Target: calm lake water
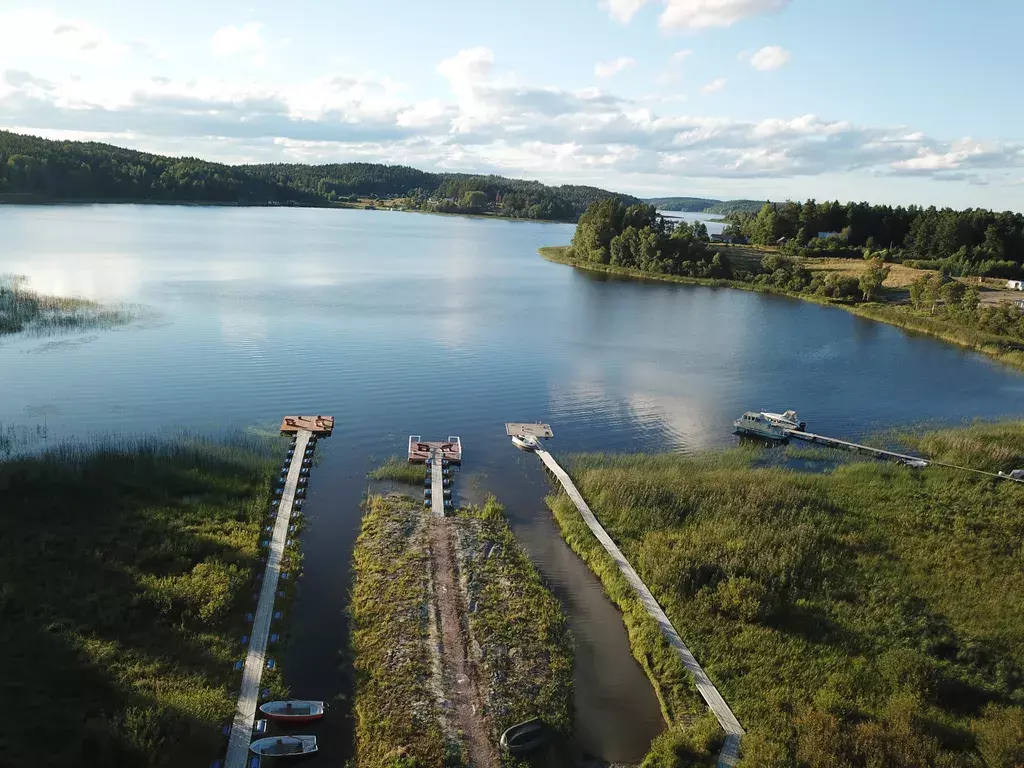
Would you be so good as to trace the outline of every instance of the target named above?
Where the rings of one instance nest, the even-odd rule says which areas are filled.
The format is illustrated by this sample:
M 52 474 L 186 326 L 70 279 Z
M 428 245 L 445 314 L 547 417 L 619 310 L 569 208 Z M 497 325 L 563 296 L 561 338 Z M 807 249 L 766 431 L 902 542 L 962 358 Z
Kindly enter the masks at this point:
M 603 279 L 541 260 L 536 247 L 569 242 L 572 226 L 365 211 L 112 206 L 0 207 L 0 271 L 27 275 L 36 291 L 142 304 L 146 315 L 128 328 L 48 338 L 6 338 L 0 341 L 0 424 L 46 428 L 50 439 L 247 427 L 275 428 L 283 414 L 324 413 L 337 417 L 335 437 L 321 443 L 307 507 L 311 524 L 303 539 L 306 573 L 293 616 L 293 657 L 282 660 L 295 696 L 333 699 L 347 690 L 340 651 L 346 644 L 344 609 L 349 587 L 349 556 L 358 528 L 366 472 L 387 455 L 404 452 L 407 435 L 462 436 L 466 458 L 458 488 L 470 500 L 493 491 L 507 506 L 515 531 L 569 612 L 576 641 L 577 733 L 581 748 L 611 760 L 637 759 L 663 726 L 651 688 L 631 656 L 620 618 L 589 571 L 563 544 L 542 500 L 549 487 L 536 458 L 514 451 L 503 433 L 505 420 L 548 420 L 557 434 L 549 446 L 556 454 L 577 451 L 693 451 L 732 445 L 731 421 L 746 408 L 797 409 L 814 432 L 857 439 L 891 426 L 1024 413 L 1024 378 L 980 356 L 831 309 L 794 300 L 731 290 Z M 316 764 L 337 764 L 348 748 L 343 704 L 319 730 L 323 751 Z

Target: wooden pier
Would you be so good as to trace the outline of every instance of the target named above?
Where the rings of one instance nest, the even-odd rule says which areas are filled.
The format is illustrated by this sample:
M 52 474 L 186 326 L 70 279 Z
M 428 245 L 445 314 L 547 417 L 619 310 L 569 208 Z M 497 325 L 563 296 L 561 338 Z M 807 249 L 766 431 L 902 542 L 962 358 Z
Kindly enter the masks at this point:
M 253 731 L 262 674 L 267 664 L 266 651 L 279 581 L 284 550 L 289 536 L 289 527 L 307 448 L 315 444 L 316 439 L 312 430 L 300 428 L 294 430 L 295 438 L 294 449 L 277 509 L 277 516 L 267 554 L 267 561 L 257 605 L 253 619 L 236 712 L 231 726 L 224 768 L 246 768 L 249 762 L 249 746 L 253 739 Z M 313 417 L 315 426 L 317 419 L 329 419 L 330 429 L 321 421 L 320 434 L 330 434 L 334 421 L 332 417 Z M 306 423 L 306 417 L 290 417 Z M 282 424 L 282 432 L 292 432 Z
M 460 464 L 462 460 L 462 445 L 459 436 L 449 436 L 446 441 L 423 441 L 419 435 L 410 435 L 408 446 L 408 461 L 412 463 L 424 463 L 436 453 L 440 454 L 443 459 L 455 464 Z
M 444 500 L 445 498 L 444 489 L 444 463 L 441 451 L 435 451 L 431 459 L 431 504 L 432 514 L 436 517 L 444 518 L 445 514 Z
M 534 451 L 559 481 L 578 509 L 587 526 L 612 558 L 625 578 L 637 593 L 650 616 L 655 619 L 666 638 L 679 655 L 685 667 L 691 674 L 699 692 L 725 732 L 726 736 L 717 764 L 718 768 L 729 768 L 738 762 L 740 740 L 745 733 L 731 709 L 691 652 L 653 595 L 592 512 L 572 480 L 550 453 L 542 449 Z
M 933 463 L 927 459 L 863 445 L 839 439 L 798 430 L 785 430 L 788 436 L 808 442 L 851 451 L 876 458 L 905 462 L 918 462 Z
M 334 416 L 327 416 L 318 415 L 314 416 L 287 416 L 283 418 L 280 431 L 286 434 L 296 434 L 301 431 L 307 431 L 314 435 L 327 437 L 332 434 L 334 426 Z

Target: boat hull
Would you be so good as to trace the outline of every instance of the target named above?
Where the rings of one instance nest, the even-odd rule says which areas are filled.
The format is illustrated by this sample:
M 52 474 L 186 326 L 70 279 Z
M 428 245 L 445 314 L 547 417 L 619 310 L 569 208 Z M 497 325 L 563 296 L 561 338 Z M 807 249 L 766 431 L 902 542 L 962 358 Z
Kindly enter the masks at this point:
M 260 706 L 260 712 L 269 720 L 280 722 L 301 723 L 310 722 L 322 719 L 324 715 L 325 709 L 323 702 L 315 701 L 275 701 L 266 703 Z
M 529 754 L 545 747 L 550 743 L 554 735 L 550 727 L 540 719 L 534 719 L 513 726 L 506 730 L 500 738 L 500 746 L 511 754 L 516 756 Z
M 250 743 L 250 751 L 263 757 L 284 758 L 298 757 L 313 754 L 319 751 L 315 736 L 283 736 L 279 737 L 267 737 Z
M 531 452 L 535 451 L 540 446 L 535 439 L 527 437 L 514 436 L 511 438 L 514 445 L 522 451 Z

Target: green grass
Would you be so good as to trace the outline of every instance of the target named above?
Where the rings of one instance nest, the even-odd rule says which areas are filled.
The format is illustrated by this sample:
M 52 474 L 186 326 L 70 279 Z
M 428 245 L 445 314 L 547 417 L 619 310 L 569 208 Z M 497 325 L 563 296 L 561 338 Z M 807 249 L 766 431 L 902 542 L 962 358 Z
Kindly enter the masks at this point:
M 0 276 L 0 335 L 29 331 L 40 333 L 50 333 L 126 324 L 132 317 L 125 309 L 112 309 L 88 300 L 64 297 L 45 296 L 26 290 L 24 277 Z
M 425 474 L 425 467 L 421 464 L 411 464 L 397 455 L 390 457 L 380 466 L 368 473 L 370 479 L 378 481 L 389 481 L 419 486 L 423 485 Z
M 905 330 L 926 335 L 988 355 L 1009 366 L 1024 370 L 1024 346 L 1018 341 L 957 324 L 948 319 L 923 314 L 904 304 L 882 303 L 875 302 L 858 304 L 842 301 L 837 301 L 807 293 L 789 292 L 770 286 L 736 280 L 698 278 L 660 274 L 590 262 L 572 257 L 568 246 L 538 248 L 541 256 L 547 260 L 581 269 L 632 278 L 714 287 L 725 287 L 778 295 L 785 295 L 822 305 L 837 307 L 856 315 L 899 327 Z M 758 253 L 755 248 L 743 249 L 734 246 L 726 251 L 731 260 L 748 251 L 752 253 L 750 260 Z M 739 266 L 750 269 L 753 262 Z
M 240 676 L 231 666 L 242 654 L 243 615 L 251 600 L 260 526 L 267 511 L 274 463 L 268 442 L 240 438 L 227 444 L 195 440 L 164 442 L 140 440 L 81 447 L 65 447 L 0 463 L 0 519 L 4 532 L 4 556 L 0 562 L 0 654 L 4 661 L 0 750 L 7 765 L 60 766 L 102 765 L 139 766 L 207 764 L 226 746 L 218 728 L 231 717 Z
M 357 764 L 362 768 L 395 767 L 406 765 L 438 766 L 444 763 L 445 741 L 440 727 L 441 711 L 431 686 L 431 660 L 428 649 L 427 603 L 430 571 L 423 514 L 414 499 L 394 494 L 370 496 L 366 502 L 361 532 L 354 551 L 355 580 L 350 606 L 356 689 L 355 703 Z
M 439 723 L 452 720 L 441 711 L 430 647 L 430 558 L 427 542 L 428 515 L 414 499 L 396 494 L 369 496 L 354 557 L 356 578 L 351 603 L 354 666 L 356 671 L 356 728 L 357 762 L 360 768 L 461 765 L 464 756 L 456 734 L 446 734 Z M 567 737 L 572 731 L 572 646 L 563 611 L 510 531 L 501 506 L 492 498 L 482 507 L 461 508 L 446 521 L 455 530 L 458 575 L 465 591 L 468 656 L 479 665 L 493 740 L 511 725 L 539 715 Z M 505 754 L 504 765 L 520 764 Z
M 529 558 L 517 542 L 505 518 L 503 507 L 491 496 L 482 507 L 461 508 L 453 519 L 459 538 L 459 560 L 461 575 L 466 582 L 471 609 L 468 615 L 471 638 L 481 649 L 482 678 L 488 681 L 486 696 L 493 738 L 497 740 L 506 728 L 533 717 L 540 717 L 568 738 L 572 732 L 572 642 L 561 605 L 545 586 Z
M 849 462 L 822 476 L 752 466 L 758 453 L 749 449 L 701 456 L 579 456 L 569 466 L 583 495 L 655 595 L 746 728 L 742 766 L 1003 766 L 1011 768 L 1024 760 L 1024 500 L 1021 485 L 933 467 L 920 471 L 874 462 Z M 965 461 L 989 470 L 1024 466 L 1024 425 L 983 425 L 916 436 L 915 445 L 938 460 Z M 594 568 L 624 612 L 636 653 L 656 660 L 657 641 L 633 630 L 636 619 L 620 580 L 561 493 L 550 501 L 568 540 Z M 651 665 L 676 723 L 693 710 L 693 697 L 674 670 Z M 703 758 L 660 759 L 650 765 L 690 765 L 711 757 L 715 744 L 705 746 Z

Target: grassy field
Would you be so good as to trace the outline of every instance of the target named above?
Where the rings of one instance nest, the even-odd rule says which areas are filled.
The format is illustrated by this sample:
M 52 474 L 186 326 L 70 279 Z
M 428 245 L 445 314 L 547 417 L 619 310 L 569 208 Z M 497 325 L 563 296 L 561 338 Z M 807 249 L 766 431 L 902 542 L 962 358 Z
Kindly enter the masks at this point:
M 883 463 L 852 461 L 827 474 L 799 474 L 779 468 L 757 469 L 758 449 L 739 450 L 702 456 L 579 456 L 570 461 L 571 472 L 595 513 L 642 576 L 747 729 L 741 766 L 820 768 L 842 766 L 944 766 L 1016 768 L 1024 762 L 1024 492 L 1019 484 L 970 476 L 940 468 L 918 471 Z M 910 444 L 934 458 L 996 471 L 1024 466 L 1024 425 L 987 425 L 904 437 Z M 600 564 L 598 546 L 562 493 L 549 500 L 567 538 L 602 578 L 610 595 L 624 607 L 628 627 L 636 619 L 613 569 Z M 715 750 L 705 724 L 671 731 L 652 765 L 703 765 Z M 650 664 L 675 722 L 683 722 L 699 705 L 676 667 Z M 635 653 L 658 661 L 658 641 L 630 629 Z
M 464 765 L 465 753 L 449 707 L 442 705 L 454 697 L 444 687 L 435 614 L 428 535 L 430 516 L 414 499 L 396 494 L 369 496 L 354 557 L 356 577 L 351 604 L 354 662 L 356 671 L 357 761 L 360 768 Z M 482 508 L 462 508 L 444 521 L 452 526 L 465 624 L 465 642 L 484 689 L 485 711 L 494 744 L 505 728 L 533 716 L 541 716 L 566 736 L 571 732 L 572 672 L 571 642 L 559 602 L 548 592 L 530 561 L 514 539 L 499 504 L 491 498 Z M 504 765 L 518 764 L 505 755 Z
M 10 276 L 0 276 L 0 335 L 29 331 L 43 333 L 86 329 L 96 327 L 108 327 L 127 323 L 132 318 L 126 310 L 108 308 L 91 301 L 75 298 L 44 296 L 27 290 L 24 279 Z
M 219 731 L 235 707 L 230 694 L 241 681 L 231 664 L 242 655 L 239 639 L 245 630 L 244 612 L 251 603 L 260 526 L 267 509 L 275 462 L 266 441 L 240 438 L 232 443 L 126 441 L 119 444 L 57 450 L 0 463 L 0 521 L 3 525 L 4 555 L 0 563 L 0 653 L 4 660 L 0 762 L 12 766 L 162 766 L 210 763 L 227 745 Z
M 790 296 L 822 305 L 838 307 L 859 316 L 937 338 L 944 341 L 981 352 L 1013 367 L 1024 369 L 1024 344 L 1007 337 L 956 324 L 938 316 L 933 317 L 913 310 L 906 302 L 907 292 L 905 286 L 928 271 L 893 265 L 882 301 L 856 304 L 834 300 L 807 293 L 793 293 L 753 283 L 736 280 L 696 278 L 648 273 L 638 270 L 580 261 L 572 257 L 567 246 L 539 248 L 539 253 L 547 260 L 591 271 L 634 278 L 716 287 L 724 287 Z M 812 273 L 834 271 L 855 274 L 867 267 L 865 262 L 841 259 L 806 259 L 805 264 Z M 723 246 L 723 250 L 737 267 L 748 269 L 770 250 L 750 246 Z M 1018 292 L 1006 291 L 995 287 L 989 280 L 982 295 L 983 301 L 990 304 L 1017 297 Z

